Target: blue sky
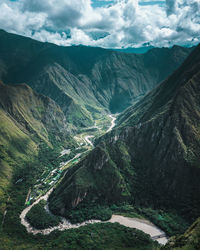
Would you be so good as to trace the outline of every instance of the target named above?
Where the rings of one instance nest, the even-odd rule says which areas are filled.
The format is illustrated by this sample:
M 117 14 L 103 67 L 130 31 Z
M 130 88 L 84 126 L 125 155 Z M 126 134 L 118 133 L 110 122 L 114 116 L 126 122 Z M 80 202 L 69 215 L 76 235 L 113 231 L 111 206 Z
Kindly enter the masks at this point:
M 109 0 L 30 0 L 0 0 L 0 28 L 18 34 L 28 36 L 41 41 L 46 41 L 68 46 L 74 44 L 79 44 L 109 48 L 144 47 L 146 44 L 157 47 L 168 47 L 176 44 L 186 46 L 191 46 L 200 42 L 200 0 Z
M 112 4 L 115 2 L 113 1 L 105 1 L 93 0 L 92 3 L 92 5 L 94 8 L 99 7 L 108 6 L 106 5 Z
M 104 1 L 106 0 L 92 0 L 92 5 L 94 8 L 99 7 L 108 6 L 109 4 L 113 4 L 117 2 L 117 1 L 110 0 Z M 139 5 L 147 6 L 148 5 L 165 5 L 165 0 L 163 2 L 163 0 L 161 1 L 139 1 Z M 15 1 L 17 0 L 12 0 Z

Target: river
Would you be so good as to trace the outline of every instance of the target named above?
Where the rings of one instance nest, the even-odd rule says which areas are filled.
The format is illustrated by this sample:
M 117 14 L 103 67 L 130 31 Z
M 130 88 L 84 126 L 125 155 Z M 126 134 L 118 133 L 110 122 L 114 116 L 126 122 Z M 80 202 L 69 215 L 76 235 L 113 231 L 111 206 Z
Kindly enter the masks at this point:
M 150 235 L 152 239 L 157 241 L 162 245 L 166 244 L 168 240 L 164 232 L 149 221 L 140 219 L 127 217 L 118 215 L 112 215 L 111 219 L 105 222 L 108 222 L 113 223 L 117 222 L 122 225 L 127 226 L 125 227 L 135 228 L 144 232 L 145 233 Z M 36 234 L 40 233 L 44 235 L 47 235 L 56 230 L 62 231 L 73 228 L 78 228 L 85 225 L 90 224 L 99 223 L 103 223 L 102 221 L 96 220 L 91 220 L 76 224 L 72 224 L 64 218 L 62 217 L 61 223 L 57 226 L 41 230 L 33 228 L 25 218 L 27 213 L 28 213 L 33 206 L 37 204 L 41 200 L 45 200 L 47 201 L 49 196 L 53 190 L 53 188 L 52 188 L 43 196 L 42 196 L 31 205 L 27 207 L 21 212 L 20 216 L 21 224 L 25 226 L 27 232 L 34 234 Z M 116 117 L 112 116 L 114 115 L 110 115 L 108 116 L 112 119 L 111 122 L 111 126 L 108 128 L 107 132 L 111 131 L 115 125 Z M 93 137 L 92 135 L 89 135 L 85 136 L 85 141 L 93 147 L 93 143 L 88 139 Z M 76 158 L 80 157 L 82 153 L 79 153 L 72 159 L 67 162 L 67 163 L 71 161 Z
M 20 215 L 21 223 L 21 224 L 25 226 L 28 233 L 36 234 L 41 233 L 39 234 L 47 235 L 56 230 L 62 231 L 74 228 L 78 228 L 82 226 L 84 226 L 88 224 L 101 223 L 105 223 L 99 220 L 91 220 L 76 224 L 72 224 L 68 221 L 65 218 L 61 217 L 61 222 L 58 226 L 52 227 L 45 229 L 41 229 L 41 230 L 33 228 L 25 218 L 27 213 L 29 212 L 31 208 L 42 200 L 46 200 L 47 201 L 49 196 L 53 190 L 53 188 L 52 187 L 45 195 L 41 197 L 31 205 L 25 208 Z M 150 235 L 153 240 L 154 238 L 155 237 L 160 236 L 162 237 L 154 240 L 156 240 L 161 244 L 166 244 L 168 240 L 167 239 L 164 232 L 157 227 L 153 224 L 150 221 L 141 219 L 126 217 L 118 215 L 112 215 L 111 219 L 105 222 L 115 223 L 116 222 L 127 227 L 134 228 L 135 228 L 144 232 L 145 233 Z
M 112 116 L 114 115 L 110 115 L 108 116 L 112 119 L 111 122 L 111 126 L 107 129 L 106 133 L 110 132 L 114 127 L 115 125 L 116 117 Z
M 92 135 L 88 135 L 84 137 L 87 144 L 91 145 L 93 148 L 94 146 L 91 140 L 88 139 L 95 137 Z

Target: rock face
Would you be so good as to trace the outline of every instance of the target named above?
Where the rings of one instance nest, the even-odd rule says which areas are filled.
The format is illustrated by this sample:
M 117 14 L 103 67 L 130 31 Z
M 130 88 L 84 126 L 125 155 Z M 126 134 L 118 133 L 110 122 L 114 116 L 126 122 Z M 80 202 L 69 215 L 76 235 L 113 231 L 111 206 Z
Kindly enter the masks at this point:
M 120 112 L 132 104 L 153 88 L 172 73 L 181 64 L 191 51 L 192 49 L 175 46 L 170 49 L 163 48 L 159 49 L 153 49 L 144 54 L 128 54 L 105 49 L 80 46 L 65 47 L 61 47 L 51 44 L 38 42 L 30 39 L 0 31 L 0 79 L 2 79 L 7 83 L 18 83 L 25 82 L 29 85 L 36 91 L 51 98 L 60 106 L 64 113 L 68 122 L 72 123 L 76 126 L 90 126 L 94 117 L 100 113 L 105 111 Z
M 186 216 L 191 218 L 195 218 L 200 215 L 200 186 L 199 182 L 200 174 L 200 167 L 199 163 L 200 155 L 200 56 L 200 46 L 198 46 L 186 60 L 179 69 L 159 86 L 135 105 L 126 110 L 118 119 L 118 127 L 98 140 L 96 148 L 75 168 L 69 171 L 62 182 L 52 194 L 50 201 L 51 207 L 54 212 L 59 213 L 60 209 L 64 207 L 66 209 L 70 208 L 73 200 L 77 198 L 76 194 L 82 194 L 81 202 L 86 201 L 100 203 L 116 203 L 126 200 L 138 205 L 150 205 L 156 207 L 174 208 Z

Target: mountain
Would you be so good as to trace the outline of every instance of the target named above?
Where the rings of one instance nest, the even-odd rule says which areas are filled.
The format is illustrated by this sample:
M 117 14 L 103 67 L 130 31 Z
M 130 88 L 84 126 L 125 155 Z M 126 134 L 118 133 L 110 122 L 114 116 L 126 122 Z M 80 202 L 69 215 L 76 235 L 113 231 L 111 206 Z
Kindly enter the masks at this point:
M 170 250 L 174 249 L 178 250 L 182 250 L 186 249 L 191 250 L 199 249 L 200 243 L 200 218 L 198 218 L 189 228 L 183 235 L 178 236 L 170 238 L 170 239 L 166 246 L 165 246 L 160 249 L 165 250 Z
M 61 146 L 71 147 L 76 144 L 71 137 L 69 128 L 64 115 L 59 106 L 51 99 L 35 92 L 26 84 L 11 86 L 6 85 L 0 82 L 0 195 L 1 205 L 4 205 L 4 197 L 13 180 L 13 177 L 19 169 L 23 173 L 23 166 L 32 161 L 37 157 L 40 149 L 40 145 L 43 144 L 51 148 Z M 2 207 L 0 205 L 0 213 Z
M 113 113 L 120 112 L 135 102 L 172 73 L 184 60 L 192 50 L 194 48 L 184 48 L 176 46 L 170 49 L 165 48 L 157 49 L 155 48 L 144 54 L 128 54 L 104 49 L 81 46 L 63 47 L 48 43 L 43 43 L 27 38 L 18 35 L 10 34 L 4 31 L 0 31 L 0 78 L 6 83 L 18 83 L 25 82 L 37 92 L 47 96 L 54 100 L 61 108 L 65 115 L 67 121 L 78 127 L 90 126 L 94 123 L 94 119 L 100 118 L 105 112 L 109 112 Z
M 154 48 L 156 47 L 150 45 L 148 46 L 141 47 L 139 48 L 134 48 L 130 47 L 129 49 L 129 47 L 127 48 L 113 49 L 115 51 L 120 51 L 126 53 L 132 53 L 141 54 L 145 53 L 153 48 Z
M 135 105 L 127 109 L 118 119 L 118 126 L 111 132 L 102 137 L 97 141 L 95 149 L 81 162 L 75 167 L 68 170 L 60 185 L 56 188 L 50 197 L 50 208 L 55 213 L 64 215 L 69 209 L 74 208 L 82 204 L 116 204 L 124 202 L 128 202 L 136 206 L 150 206 L 156 208 L 173 209 L 192 221 L 200 215 L 200 186 L 199 182 L 200 174 L 199 156 L 200 148 L 200 87 L 199 83 L 200 79 L 200 44 L 184 62 L 179 69 L 154 90 L 147 95 Z

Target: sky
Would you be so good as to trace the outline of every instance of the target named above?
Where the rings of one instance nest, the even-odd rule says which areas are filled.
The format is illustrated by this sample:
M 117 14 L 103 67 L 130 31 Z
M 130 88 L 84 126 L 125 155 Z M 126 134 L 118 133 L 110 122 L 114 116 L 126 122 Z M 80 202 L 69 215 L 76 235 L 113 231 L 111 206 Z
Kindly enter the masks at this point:
M 50 42 L 65 46 L 82 44 L 83 45 L 108 48 L 137 48 L 146 46 L 165 47 L 170 47 L 174 45 L 191 46 L 200 43 L 200 0 L 98 0 L 0 0 L 0 28 L 10 32 L 30 37 L 40 41 Z

